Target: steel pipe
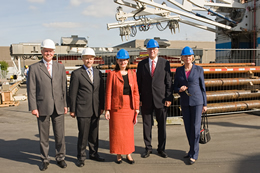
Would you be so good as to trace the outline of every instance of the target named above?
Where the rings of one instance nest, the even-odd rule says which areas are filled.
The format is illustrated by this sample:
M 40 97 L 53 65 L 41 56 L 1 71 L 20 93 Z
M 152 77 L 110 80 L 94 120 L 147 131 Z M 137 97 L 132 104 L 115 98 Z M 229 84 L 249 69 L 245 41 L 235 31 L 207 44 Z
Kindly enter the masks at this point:
M 260 91 L 257 91 L 253 92 L 250 90 L 226 90 L 222 91 L 208 91 L 206 92 L 207 100 L 208 102 L 213 101 L 220 101 L 236 99 L 242 99 L 255 98 L 259 98 L 260 96 Z M 176 100 L 180 99 L 180 95 L 178 93 L 174 93 L 173 95 L 174 101 L 178 101 Z
M 201 64 L 196 64 L 197 66 L 206 67 L 240 67 L 251 66 L 255 66 L 255 63 L 199 63 Z M 171 68 L 176 68 L 184 65 L 182 64 L 176 63 L 172 63 L 170 64 Z
M 115 67 L 115 65 L 99 65 L 95 67 L 98 69 L 114 69 Z M 133 65 L 129 65 L 131 66 Z M 130 68 L 131 68 L 132 67 L 130 67 Z
M 260 93 L 259 91 L 255 92 L 253 92 L 250 90 L 225 90 L 223 91 L 207 91 L 206 93 L 207 97 L 207 101 L 216 101 L 237 99 L 254 98 L 258 98 L 260 97 Z
M 209 114 L 218 113 L 231 112 L 240 111 L 244 111 L 253 109 L 260 108 L 260 101 L 258 100 L 252 100 L 248 101 L 232 102 L 219 103 L 207 104 L 207 113 Z
M 255 72 L 260 72 L 260 67 L 258 66 L 251 66 L 237 67 L 231 66 L 233 67 L 203 67 L 204 73 L 205 74 L 220 74 L 237 73 L 242 73 L 253 72 L 257 73 Z
M 233 67 L 248 66 L 255 66 L 255 63 L 204 63 L 200 64 L 196 64 L 196 65 L 204 67 Z
M 202 63 L 200 64 L 196 64 L 197 66 L 206 67 L 208 67 L 204 69 L 215 69 L 215 67 L 224 67 L 222 68 L 229 67 L 242 67 L 251 66 L 255 66 L 255 64 L 253 63 Z M 102 69 L 112 69 L 116 66 L 114 65 L 100 65 L 102 66 L 98 66 L 97 68 Z M 177 63 L 171 63 L 170 66 L 171 68 L 175 68 L 183 66 L 183 64 Z M 130 68 L 137 68 L 137 64 L 130 64 Z
M 221 79 L 207 79 L 203 80 L 205 81 L 205 86 L 208 87 L 226 86 L 243 85 L 251 84 L 252 86 L 252 84 L 257 85 L 255 84 L 260 84 L 260 78 L 255 79 L 243 78 L 223 78 Z
M 238 74 L 245 73 L 249 73 L 250 71 L 250 70 L 238 71 L 234 70 L 235 71 L 204 71 L 204 74 L 231 74 L 231 73 L 235 74 L 240 73 Z M 256 73 L 260 73 L 260 69 L 258 70 L 251 70 L 251 71 L 251 72 Z

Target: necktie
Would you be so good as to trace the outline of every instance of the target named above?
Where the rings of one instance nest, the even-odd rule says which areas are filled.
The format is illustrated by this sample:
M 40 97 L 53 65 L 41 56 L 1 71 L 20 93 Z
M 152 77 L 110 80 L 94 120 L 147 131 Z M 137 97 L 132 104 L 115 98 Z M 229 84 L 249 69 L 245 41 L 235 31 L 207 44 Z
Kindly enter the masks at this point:
M 151 75 L 153 78 L 155 67 L 154 61 L 152 61 L 151 70 Z
M 47 62 L 47 69 L 50 75 L 51 75 L 51 71 L 50 64 L 51 63 Z
M 88 74 L 91 81 L 93 84 L 93 77 L 92 72 L 90 68 L 88 68 Z

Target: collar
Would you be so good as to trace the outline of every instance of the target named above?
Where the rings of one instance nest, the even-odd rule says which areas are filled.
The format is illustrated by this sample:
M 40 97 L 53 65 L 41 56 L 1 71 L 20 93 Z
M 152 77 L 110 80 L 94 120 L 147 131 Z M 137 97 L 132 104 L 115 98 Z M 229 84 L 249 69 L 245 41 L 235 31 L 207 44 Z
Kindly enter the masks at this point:
M 154 61 L 156 65 L 158 61 L 158 56 L 156 56 L 156 59 L 155 57 Z M 149 62 L 151 65 L 152 61 L 149 57 Z
M 44 64 L 46 65 L 47 63 L 48 62 L 43 59 Z M 53 63 L 52 59 L 49 63 L 50 63 L 51 66 Z
M 87 69 L 91 69 L 92 73 L 93 71 L 92 65 L 90 68 L 86 67 L 84 64 L 83 66 L 87 72 L 89 70 Z

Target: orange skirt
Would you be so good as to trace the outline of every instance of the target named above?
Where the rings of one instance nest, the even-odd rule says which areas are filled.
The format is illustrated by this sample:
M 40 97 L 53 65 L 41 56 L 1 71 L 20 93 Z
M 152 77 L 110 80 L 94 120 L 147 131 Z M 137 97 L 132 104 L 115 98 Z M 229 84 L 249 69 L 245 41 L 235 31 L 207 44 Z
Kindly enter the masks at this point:
M 110 148 L 110 153 L 119 154 L 130 154 L 135 151 L 134 140 L 134 126 L 133 122 L 134 116 L 134 111 L 131 107 L 131 99 L 129 95 L 123 95 L 123 108 L 118 110 L 111 110 L 110 114 L 109 127 Z

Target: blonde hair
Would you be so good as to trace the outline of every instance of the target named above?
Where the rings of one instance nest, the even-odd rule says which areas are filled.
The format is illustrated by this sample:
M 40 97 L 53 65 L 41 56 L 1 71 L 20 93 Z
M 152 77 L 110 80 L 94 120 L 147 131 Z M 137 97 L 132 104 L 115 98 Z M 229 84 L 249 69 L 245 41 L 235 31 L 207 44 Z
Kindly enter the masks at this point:
M 192 62 L 196 61 L 195 60 L 195 56 L 193 54 L 192 56 Z M 184 56 L 181 56 L 181 61 L 183 61 L 182 58 Z

